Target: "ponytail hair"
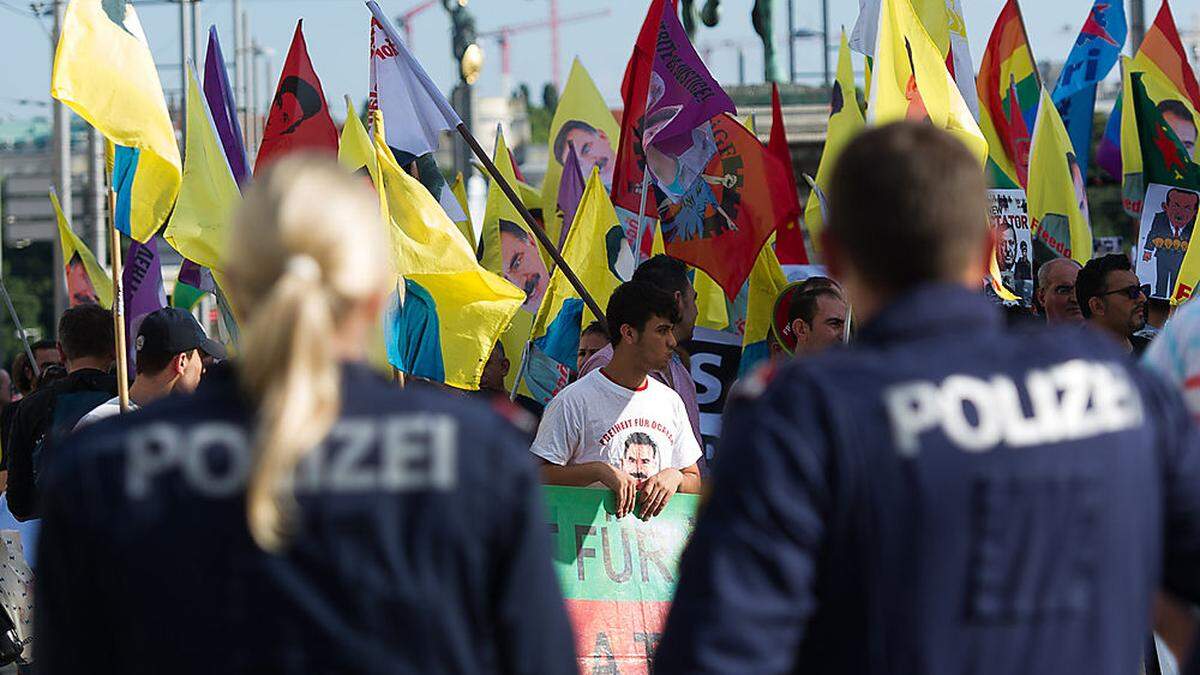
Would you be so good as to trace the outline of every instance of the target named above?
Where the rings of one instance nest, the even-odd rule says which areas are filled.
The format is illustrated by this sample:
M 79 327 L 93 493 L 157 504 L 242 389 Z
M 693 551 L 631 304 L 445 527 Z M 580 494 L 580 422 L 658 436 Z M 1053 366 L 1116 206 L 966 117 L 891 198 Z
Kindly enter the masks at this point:
M 240 385 L 256 407 L 255 456 L 247 487 L 246 509 L 249 532 L 264 550 L 279 550 L 286 538 L 295 497 L 287 490 L 294 467 L 329 433 L 340 412 L 340 358 L 348 345 L 341 335 L 349 317 L 386 290 L 395 279 L 387 258 L 390 249 L 377 198 L 363 181 L 327 159 L 299 154 L 274 164 L 265 175 L 256 178 L 234 219 L 227 252 L 226 285 L 243 318 L 237 368 Z

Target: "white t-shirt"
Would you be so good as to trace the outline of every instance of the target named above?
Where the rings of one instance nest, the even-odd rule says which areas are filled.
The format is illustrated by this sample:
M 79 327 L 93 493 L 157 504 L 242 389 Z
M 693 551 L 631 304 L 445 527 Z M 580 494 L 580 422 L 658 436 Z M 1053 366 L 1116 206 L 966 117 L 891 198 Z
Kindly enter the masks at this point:
M 640 390 L 631 390 L 612 381 L 599 369 L 595 369 L 565 388 L 548 404 L 531 450 L 536 455 L 555 465 L 570 465 L 601 461 L 622 469 L 639 480 L 644 480 L 667 468 L 683 469 L 697 462 L 701 455 L 682 400 L 676 392 L 650 377 Z
M 113 397 L 113 398 L 101 404 L 94 409 L 83 416 L 75 425 L 74 430 L 77 430 L 99 421 L 108 417 L 120 414 L 120 408 L 119 397 Z M 128 410 L 133 411 L 138 409 L 137 405 L 130 401 Z

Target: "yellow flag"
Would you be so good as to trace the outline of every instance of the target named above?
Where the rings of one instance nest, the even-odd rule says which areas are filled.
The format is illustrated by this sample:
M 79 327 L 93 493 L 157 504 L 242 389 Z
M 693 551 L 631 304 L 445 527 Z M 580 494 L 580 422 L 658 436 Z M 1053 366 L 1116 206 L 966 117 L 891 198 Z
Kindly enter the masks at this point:
M 622 282 L 610 267 L 606 256 L 595 255 L 609 231 L 621 226 L 597 168 L 593 168 L 562 251 L 563 258 L 599 305 L 604 308 L 611 293 Z M 546 334 L 547 325 L 558 315 L 565 299 L 580 297 L 566 277 L 561 268 L 555 268 L 545 297 L 536 316 L 532 333 L 535 338 Z M 598 318 L 584 305 L 581 325 L 587 325 Z
M 1043 87 L 1041 94 L 1031 147 L 1029 167 L 1028 205 L 1033 237 L 1060 256 L 1073 258 L 1082 265 L 1092 257 L 1092 234 L 1085 215 L 1086 195 L 1077 190 L 1067 155 L 1073 154 L 1073 146 L 1048 92 Z
M 834 99 L 835 103 L 829 118 L 826 139 L 815 180 L 820 189 L 827 193 L 836 160 L 847 143 L 863 128 L 865 121 L 858 104 L 851 55 L 846 35 L 843 30 L 839 52 Z M 823 219 L 819 202 L 814 193 L 805 203 L 804 220 L 814 249 L 820 250 L 820 235 L 823 228 Z
M 346 121 L 342 129 L 339 141 L 338 162 L 351 171 L 357 171 L 366 167 L 373 181 L 377 181 L 379 174 L 379 166 L 372 140 L 357 113 L 349 96 L 345 96 L 346 112 Z
M 697 294 L 696 300 L 698 312 L 696 325 L 702 327 L 720 331 L 726 330 L 729 326 L 730 322 L 725 293 L 715 281 L 701 270 L 696 269 L 693 284 Z
M 215 272 L 224 271 L 222 256 L 232 215 L 241 198 L 238 186 L 231 172 L 221 144 L 215 133 L 207 105 L 194 73 L 189 67 L 188 74 L 188 88 L 187 151 L 179 197 L 164 234 L 167 241 L 184 257 Z
M 910 0 L 882 0 L 876 49 L 866 121 L 874 126 L 903 119 L 926 120 L 956 136 L 978 157 L 981 164 L 987 159 L 988 145 L 947 68 L 943 57 L 918 18 Z
M 577 57 L 573 63 L 549 129 L 548 145 L 550 157 L 542 186 L 541 202 L 543 217 L 550 240 L 557 243 L 560 239 L 562 220 L 557 208 L 557 201 L 563 166 L 571 143 L 575 146 L 581 169 L 586 176 L 594 166 L 600 168 L 602 183 L 611 188 L 612 174 L 616 161 L 616 146 L 620 132 L 619 124 L 590 76 Z
M 65 215 L 55 192 L 51 190 L 49 194 L 55 212 L 60 241 L 63 262 L 67 276 L 67 286 L 71 306 L 90 301 L 88 290 L 93 290 L 100 305 L 109 309 L 113 301 L 113 288 L 112 279 L 100 265 L 91 251 L 72 229 Z
M 772 238 L 762 248 L 749 277 L 745 330 L 743 336 L 743 348 L 748 348 L 757 343 L 764 342 L 763 355 L 765 356 L 765 342 L 770 331 L 775 300 L 788 282 L 774 251 Z
M 401 169 L 388 148 L 377 135 L 376 152 L 382 176 L 382 193 L 386 199 L 393 228 L 392 242 L 397 269 L 406 279 L 406 313 L 411 302 L 425 302 L 433 315 L 421 328 L 436 330 L 437 348 L 422 351 L 420 359 L 406 365 L 408 372 L 427 377 L 433 370 L 441 373 L 440 381 L 457 388 L 478 389 L 482 369 L 500 333 L 509 323 L 525 298 L 524 294 L 500 277 L 485 270 L 476 262 L 474 253 L 440 205 L 422 184 Z
M 68 106 L 114 143 L 137 150 L 132 183 L 127 189 L 130 197 L 129 218 L 131 236 L 142 242 L 148 241 L 168 217 L 181 184 L 181 165 L 180 154 L 153 58 L 132 3 L 121 0 L 73 0 L 67 7 L 55 56 L 50 94 Z
M 451 191 L 465 216 L 464 220 L 454 222 L 473 249 L 476 244 L 476 239 L 471 218 L 466 191 L 464 178 L 462 172 L 457 172 L 455 179 L 451 187 Z

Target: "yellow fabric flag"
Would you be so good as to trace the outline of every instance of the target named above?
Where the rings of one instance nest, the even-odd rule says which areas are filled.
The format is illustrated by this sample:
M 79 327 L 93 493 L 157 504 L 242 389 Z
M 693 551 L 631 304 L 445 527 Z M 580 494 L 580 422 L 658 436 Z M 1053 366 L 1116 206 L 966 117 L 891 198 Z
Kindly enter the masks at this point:
M 548 269 L 537 240 L 524 221 L 518 210 L 508 199 L 494 179 L 489 186 L 481 236 L 482 257 L 479 264 L 485 269 L 503 277 L 526 294 L 526 299 L 501 339 L 510 362 L 519 362 L 525 345 L 529 338 L 534 316 L 545 295 L 549 280 Z M 502 134 L 498 132 L 493 161 L 501 175 L 513 186 L 517 185 L 509 153 Z M 510 368 L 505 383 L 510 392 L 516 381 L 519 368 Z
M 358 115 L 349 96 L 345 96 L 345 101 L 347 113 L 346 120 L 340 135 L 338 157 L 339 163 L 354 173 L 365 167 L 376 191 L 380 192 L 381 179 L 379 165 L 371 138 Z M 370 365 L 381 373 L 390 375 L 392 371 L 388 358 L 386 340 L 385 318 L 382 314 L 374 325 L 368 340 L 367 360 Z M 386 200 L 381 199 L 381 213 L 386 223 L 387 219 Z
M 702 327 L 720 331 L 726 330 L 729 326 L 730 321 L 725 293 L 715 281 L 701 270 L 696 269 L 693 284 L 697 294 L 696 300 L 698 312 L 696 325 Z
M 988 144 L 947 68 L 943 57 L 918 18 L 910 0 L 882 0 L 879 28 L 866 121 L 874 126 L 903 119 L 926 120 L 958 137 L 983 164 L 988 155 Z
M 1071 258 L 1083 265 L 1092 257 L 1092 234 L 1082 208 L 1084 196 L 1077 193 L 1067 156 L 1073 153 L 1073 146 L 1048 92 L 1043 87 L 1032 140 L 1029 165 L 1028 208 L 1032 226 L 1032 236 L 1058 255 Z
M 597 168 L 593 168 L 562 251 L 563 258 L 599 305 L 604 308 L 610 295 L 621 282 L 609 266 L 607 258 L 595 254 L 609 231 L 621 226 Z M 537 313 L 532 332 L 534 338 L 545 335 L 547 327 L 559 313 L 566 299 L 580 297 L 566 277 L 561 268 L 555 268 L 545 297 Z M 582 325 L 586 325 L 597 319 L 585 304 L 582 310 Z
M 113 301 L 113 288 L 112 279 L 97 261 L 93 253 L 72 229 L 62 208 L 55 192 L 51 189 L 49 196 L 55 211 L 63 262 L 67 278 L 67 289 L 71 306 L 92 301 L 91 292 L 95 295 L 94 300 L 103 307 L 110 308 Z
M 154 61 L 133 4 L 122 0 L 73 0 L 67 7 L 55 56 L 50 94 L 68 106 L 113 143 L 137 150 L 132 184 L 127 190 L 130 197 L 129 216 L 132 237 L 142 242 L 148 241 L 168 217 L 181 185 L 181 163 L 179 150 Z
M 439 344 L 435 350 L 444 383 L 458 388 L 477 389 L 482 370 L 500 333 L 509 323 L 525 298 L 524 294 L 500 277 L 483 269 L 476 261 L 474 253 L 439 204 L 423 185 L 400 168 L 390 150 L 377 134 L 375 147 L 382 178 L 382 193 L 386 199 L 393 228 L 392 242 L 397 269 L 407 280 L 406 306 L 414 300 L 432 303 L 432 323 Z M 423 363 L 412 363 L 409 371 L 424 377 Z
M 610 188 L 616 161 L 616 146 L 620 133 L 619 124 L 589 74 L 577 57 L 573 63 L 549 129 L 548 145 L 550 158 L 542 185 L 541 204 L 544 222 L 551 241 L 559 242 L 562 228 L 562 220 L 557 208 L 557 201 L 563 167 L 570 144 L 574 144 L 582 172 L 587 176 L 593 167 L 599 168 L 603 184 Z
M 366 167 L 373 182 L 377 183 L 379 175 L 379 166 L 372 140 L 367 130 L 362 123 L 349 96 L 345 96 L 346 113 L 347 117 L 339 138 L 338 162 L 353 172 Z
M 474 232 L 466 191 L 464 178 L 462 172 L 457 172 L 453 183 L 451 187 L 451 191 L 466 218 L 461 221 L 454 222 L 473 249 L 476 245 L 476 238 Z
M 765 342 L 769 334 L 773 320 L 772 315 L 776 298 L 786 285 L 788 281 L 774 252 L 774 236 L 763 247 L 752 269 L 749 279 L 745 327 L 742 344 L 744 349 L 749 348 L 757 343 L 763 343 L 763 356 L 765 356 Z
M 241 200 L 240 192 L 213 127 L 207 106 L 194 72 L 189 67 L 188 87 L 187 152 L 179 198 L 164 234 L 167 241 L 184 257 L 215 272 L 223 271 L 223 252 L 233 212 Z
M 822 191 L 827 193 L 837 158 L 845 146 L 863 128 L 865 121 L 858 104 L 851 55 L 846 35 L 843 29 L 841 40 L 835 84 L 834 104 L 829 118 L 826 139 L 815 180 Z M 820 252 L 820 235 L 823 228 L 823 219 L 819 202 L 815 195 L 811 195 L 805 204 L 804 219 L 814 250 Z

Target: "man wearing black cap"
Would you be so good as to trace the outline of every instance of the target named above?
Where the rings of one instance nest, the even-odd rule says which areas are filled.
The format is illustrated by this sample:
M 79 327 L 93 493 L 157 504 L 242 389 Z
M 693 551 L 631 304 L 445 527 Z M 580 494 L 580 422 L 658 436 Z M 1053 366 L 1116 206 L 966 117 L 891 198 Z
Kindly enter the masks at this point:
M 190 393 L 198 386 L 204 370 L 203 358 L 225 359 L 225 349 L 220 343 L 209 338 L 191 314 L 179 308 L 167 307 L 146 315 L 141 324 L 135 343 L 137 376 L 130 388 L 130 409 L 136 409 L 175 392 Z M 120 412 L 119 397 L 113 397 L 88 413 L 76 425 L 77 429 Z

